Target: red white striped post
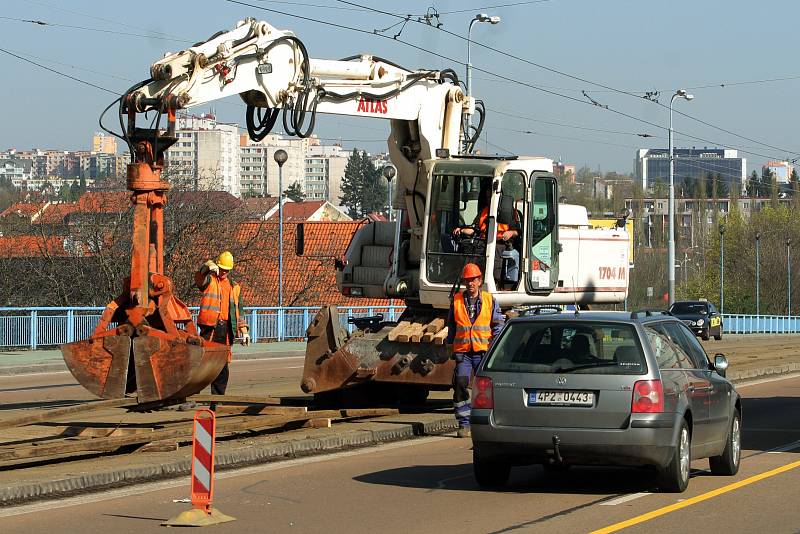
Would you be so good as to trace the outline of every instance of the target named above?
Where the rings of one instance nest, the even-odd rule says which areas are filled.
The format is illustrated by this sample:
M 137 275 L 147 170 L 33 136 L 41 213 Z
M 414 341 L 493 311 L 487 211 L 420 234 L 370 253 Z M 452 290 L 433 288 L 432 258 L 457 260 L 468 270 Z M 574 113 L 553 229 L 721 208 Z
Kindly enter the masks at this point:
M 213 495 L 214 476 L 215 428 L 216 420 L 215 413 L 211 410 L 203 408 L 196 411 L 194 418 L 191 479 L 191 498 L 192 508 L 179 514 L 161 525 L 168 526 L 207 526 L 235 520 L 235 518 L 224 514 L 217 509 L 211 507 Z
M 215 437 L 215 413 L 207 408 L 196 410 L 194 421 L 192 457 L 191 502 L 194 508 L 203 510 L 210 515 L 213 492 Z

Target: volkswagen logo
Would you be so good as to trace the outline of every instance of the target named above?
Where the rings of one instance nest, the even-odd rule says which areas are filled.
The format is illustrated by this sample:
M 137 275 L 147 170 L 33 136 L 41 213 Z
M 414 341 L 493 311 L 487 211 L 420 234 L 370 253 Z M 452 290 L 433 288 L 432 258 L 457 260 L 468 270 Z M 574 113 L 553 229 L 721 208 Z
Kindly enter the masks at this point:
M 560 375 L 562 376 L 558 376 L 556 380 L 558 385 L 565 385 L 567 381 L 566 376 Z

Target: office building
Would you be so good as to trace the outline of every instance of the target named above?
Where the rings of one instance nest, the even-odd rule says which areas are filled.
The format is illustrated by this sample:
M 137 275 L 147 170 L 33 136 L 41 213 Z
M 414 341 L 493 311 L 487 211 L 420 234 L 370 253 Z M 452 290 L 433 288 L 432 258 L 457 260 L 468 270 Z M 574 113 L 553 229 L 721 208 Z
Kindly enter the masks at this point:
M 675 148 L 673 152 L 674 160 L 674 179 L 676 184 L 688 178 L 694 180 L 706 178 L 710 175 L 718 176 L 730 186 L 738 187 L 741 192 L 746 187 L 747 171 L 746 158 L 738 157 L 738 150 L 728 149 L 702 148 Z M 644 189 L 652 189 L 657 182 L 669 184 L 669 149 L 639 149 L 636 153 L 634 164 L 635 177 Z

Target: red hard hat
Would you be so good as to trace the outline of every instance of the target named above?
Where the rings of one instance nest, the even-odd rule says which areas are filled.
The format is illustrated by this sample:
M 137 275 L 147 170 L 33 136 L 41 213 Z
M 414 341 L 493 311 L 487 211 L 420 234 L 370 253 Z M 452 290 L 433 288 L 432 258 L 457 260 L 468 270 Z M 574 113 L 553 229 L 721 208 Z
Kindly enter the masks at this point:
M 469 263 L 464 266 L 462 273 L 462 279 L 466 279 L 479 277 L 483 276 L 479 266 L 473 263 Z

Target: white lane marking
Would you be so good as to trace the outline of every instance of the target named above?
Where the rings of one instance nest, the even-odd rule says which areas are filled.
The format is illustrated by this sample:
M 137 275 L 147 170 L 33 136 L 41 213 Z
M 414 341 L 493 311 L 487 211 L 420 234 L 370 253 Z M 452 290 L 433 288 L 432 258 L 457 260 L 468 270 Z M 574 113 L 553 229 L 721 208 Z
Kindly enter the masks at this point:
M 184 476 L 171 480 L 140 484 L 112 490 L 98 490 L 104 492 L 52 500 L 42 501 L 20 506 L 5 508 L 0 508 L 0 517 L 8 517 L 82 505 L 144 494 L 183 486 L 188 493 L 189 489 L 190 476 Z M 215 478 L 219 480 L 284 469 L 304 465 L 368 454 L 379 453 L 389 450 L 432 443 L 439 441 L 453 439 L 449 437 L 437 437 L 421 438 L 350 451 L 341 452 L 318 456 L 314 456 L 276 462 L 221 472 L 215 472 Z
M 784 452 L 788 452 L 800 448 L 800 440 L 796 441 L 767 451 L 768 454 L 778 454 Z
M 748 381 L 738 384 L 734 384 L 736 389 L 740 389 L 756 385 L 778 381 L 791 379 L 796 378 L 800 378 L 800 373 L 793 372 L 787 374 L 779 375 L 775 377 L 759 379 Z
M 600 503 L 601 506 L 614 506 L 637 499 L 643 497 L 653 494 L 649 492 L 640 492 L 636 493 L 627 495 L 608 501 Z

